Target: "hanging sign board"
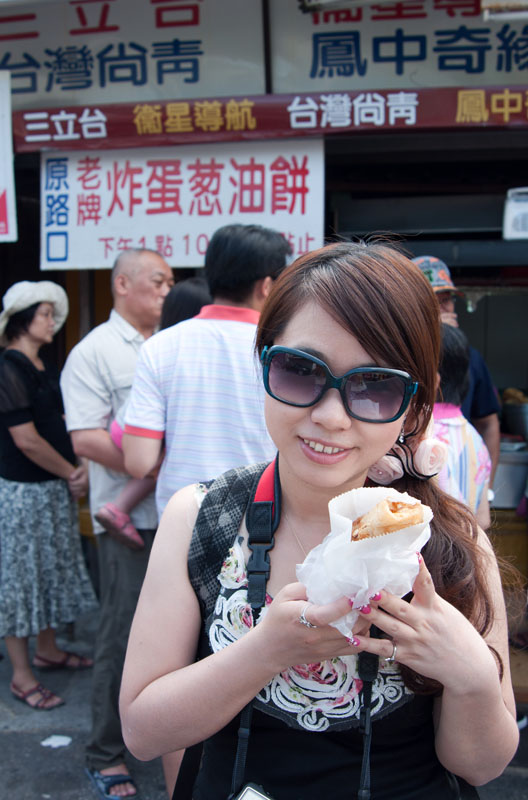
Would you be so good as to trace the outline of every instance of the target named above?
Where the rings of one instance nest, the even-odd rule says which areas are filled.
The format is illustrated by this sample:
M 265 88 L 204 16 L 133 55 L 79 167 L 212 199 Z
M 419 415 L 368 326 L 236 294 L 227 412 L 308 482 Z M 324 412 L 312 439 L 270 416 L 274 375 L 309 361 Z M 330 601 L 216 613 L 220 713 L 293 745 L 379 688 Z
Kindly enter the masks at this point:
M 41 3 L 37 0 L 6 8 L 0 1 L 0 69 L 11 73 L 13 108 L 31 109 L 61 105 L 82 106 L 99 103 L 159 101 L 165 99 L 223 95 L 226 86 L 235 94 L 264 92 L 264 67 L 261 0 L 73 0 Z
M 269 0 L 272 50 L 272 83 L 274 92 L 281 93 L 320 91 L 331 99 L 333 93 L 387 89 L 415 90 L 422 88 L 496 86 L 505 84 L 526 88 L 526 22 L 519 10 L 526 6 L 526 0 L 486 0 L 488 7 L 508 6 L 510 10 L 517 8 L 519 17 L 497 20 L 499 24 L 483 19 L 480 0 L 407 0 L 403 2 L 345 3 L 339 9 L 321 4 L 311 13 L 304 13 L 298 3 L 281 0 Z
M 216 229 L 228 223 L 259 224 L 281 231 L 290 242 L 295 257 L 323 244 L 324 188 L 323 140 L 306 138 L 252 143 L 193 145 L 178 148 L 134 149 L 93 152 L 47 152 L 41 154 L 41 269 L 110 268 L 122 249 L 147 248 L 158 251 L 172 267 L 201 267 L 209 240 Z
M 159 147 L 216 142 L 260 140 L 290 137 L 336 136 L 375 131 L 464 129 L 528 127 L 528 90 L 514 86 L 424 89 L 407 91 L 380 90 L 376 91 L 302 94 L 215 98 L 180 102 L 102 105 L 13 112 L 14 151 L 20 153 L 44 150 L 102 150 L 147 147 Z
M 11 114 L 10 80 L 9 75 L 0 71 L 0 242 L 17 241 L 17 232 L 14 177 Z

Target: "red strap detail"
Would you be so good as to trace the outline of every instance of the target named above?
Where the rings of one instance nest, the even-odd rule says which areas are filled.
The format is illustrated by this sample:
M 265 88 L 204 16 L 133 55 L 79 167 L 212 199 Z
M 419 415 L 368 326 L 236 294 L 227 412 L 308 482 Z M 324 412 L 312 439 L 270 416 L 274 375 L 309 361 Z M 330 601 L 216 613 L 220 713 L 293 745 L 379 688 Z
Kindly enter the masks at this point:
M 261 476 L 255 493 L 254 502 L 260 502 L 271 501 L 273 504 L 275 499 L 274 494 L 274 485 L 275 465 L 276 461 L 274 460 L 267 466 Z

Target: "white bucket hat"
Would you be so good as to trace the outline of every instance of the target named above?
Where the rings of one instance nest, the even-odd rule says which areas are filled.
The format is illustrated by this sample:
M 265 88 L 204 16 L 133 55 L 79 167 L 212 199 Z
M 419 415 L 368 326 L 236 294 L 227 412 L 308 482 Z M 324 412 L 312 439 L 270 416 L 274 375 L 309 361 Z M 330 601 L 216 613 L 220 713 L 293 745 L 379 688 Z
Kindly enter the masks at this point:
M 0 315 L 0 338 L 4 339 L 3 335 L 9 319 L 12 315 L 25 309 L 36 303 L 42 303 L 47 302 L 53 304 L 53 314 L 55 322 L 54 334 L 62 327 L 68 314 L 69 307 L 67 295 L 61 286 L 51 281 L 20 281 L 11 286 L 2 298 L 3 309 Z

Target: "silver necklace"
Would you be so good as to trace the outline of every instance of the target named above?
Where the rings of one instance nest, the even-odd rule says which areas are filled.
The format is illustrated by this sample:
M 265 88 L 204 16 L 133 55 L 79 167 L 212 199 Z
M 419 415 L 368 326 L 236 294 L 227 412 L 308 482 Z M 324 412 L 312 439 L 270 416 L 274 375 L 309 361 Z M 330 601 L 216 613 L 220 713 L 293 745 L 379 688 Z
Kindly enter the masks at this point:
M 297 543 L 305 558 L 307 557 L 307 552 L 302 544 L 301 540 L 300 540 L 292 526 L 289 520 L 285 514 L 283 514 L 283 518 L 285 521 L 289 529 L 293 535 Z

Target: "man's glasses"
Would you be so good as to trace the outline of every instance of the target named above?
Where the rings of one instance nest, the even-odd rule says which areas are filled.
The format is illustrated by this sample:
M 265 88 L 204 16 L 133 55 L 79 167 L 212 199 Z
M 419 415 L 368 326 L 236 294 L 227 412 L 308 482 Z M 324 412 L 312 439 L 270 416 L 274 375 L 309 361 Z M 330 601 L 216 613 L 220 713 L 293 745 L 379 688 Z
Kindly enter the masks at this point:
M 280 346 L 263 349 L 261 356 L 265 389 L 271 397 L 289 405 L 300 407 L 308 407 L 317 403 L 329 388 L 338 389 L 346 410 L 351 417 L 365 422 L 382 423 L 392 422 L 403 415 L 417 389 L 418 385 L 407 372 L 381 367 L 357 367 L 340 376 L 335 377 L 323 360 L 302 351 Z

